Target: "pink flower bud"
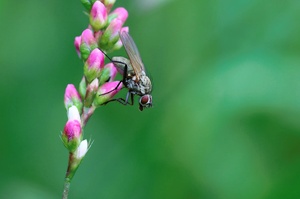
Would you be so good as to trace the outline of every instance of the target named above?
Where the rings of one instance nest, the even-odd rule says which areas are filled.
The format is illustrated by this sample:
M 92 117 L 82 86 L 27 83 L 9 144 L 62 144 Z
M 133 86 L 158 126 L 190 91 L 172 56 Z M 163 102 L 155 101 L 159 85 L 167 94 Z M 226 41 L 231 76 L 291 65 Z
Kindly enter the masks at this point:
M 82 32 L 81 37 L 81 43 L 83 43 L 87 45 L 87 46 L 91 46 L 96 44 L 97 43 L 94 37 L 92 30 L 88 29 L 86 29 Z
M 99 88 L 95 98 L 94 103 L 95 106 L 99 106 L 108 101 L 109 100 L 120 91 L 122 87 L 122 83 L 121 83 L 118 81 L 114 81 L 112 82 L 108 82 L 104 84 Z M 119 85 L 118 87 L 116 86 Z
M 119 50 L 123 45 L 121 39 L 119 39 L 115 44 L 113 48 L 113 50 Z M 120 32 L 127 32 L 128 34 L 129 30 L 129 27 L 124 27 L 122 28 L 121 28 Z
M 101 69 L 104 67 L 104 56 L 102 52 L 97 48 L 92 51 L 84 65 L 84 74 L 88 82 L 90 82 L 94 80 L 96 78 L 100 76 Z
M 65 91 L 64 99 L 64 103 L 67 110 L 72 106 L 76 106 L 78 110 L 81 110 L 82 108 L 82 102 L 81 98 L 74 85 L 72 84 L 68 84 Z
M 82 37 L 78 36 L 76 38 L 75 36 L 74 44 L 76 51 L 79 57 L 80 59 L 81 57 L 80 47 L 81 43 L 81 38 Z
M 68 109 L 68 120 L 66 124 L 62 133 L 62 139 L 63 143 L 67 149 L 71 152 L 74 152 L 78 147 L 82 139 L 82 129 L 81 125 L 80 116 L 78 110 L 75 106 L 73 106 Z
M 96 1 L 93 5 L 90 14 L 90 23 L 93 28 L 93 30 L 98 31 L 104 27 L 106 26 L 107 22 L 107 12 L 106 8 L 102 2 L 98 1 Z
M 89 56 L 90 52 L 94 49 L 97 48 L 97 42 L 94 36 L 92 31 L 90 29 L 86 29 L 82 32 L 81 39 L 80 50 L 82 59 L 85 61 Z
M 119 39 L 119 33 L 122 27 L 123 23 L 120 19 L 116 18 L 114 19 L 113 19 L 107 28 L 104 32 L 100 40 L 100 45 L 101 49 L 107 50 L 107 51 L 111 50 L 113 46 Z
M 109 63 L 105 65 L 104 68 L 109 70 L 109 82 L 112 82 L 116 76 L 117 74 L 117 70 L 113 63 Z
M 105 94 L 107 96 L 112 97 L 119 92 L 122 87 L 122 83 L 121 83 L 118 81 L 114 81 L 112 82 L 108 82 L 101 86 L 98 91 L 99 94 Z M 115 87 L 119 84 L 118 88 Z M 104 93 L 109 93 L 107 94 Z M 113 92 L 110 92 L 111 91 Z
M 81 136 L 81 126 L 79 121 L 77 120 L 72 120 L 67 122 L 64 128 L 64 134 L 67 136 L 68 140 L 69 141 L 75 138 L 77 138 Z
M 120 8 L 116 8 L 110 15 L 116 15 L 116 18 L 122 21 L 123 23 L 124 24 L 128 16 L 128 13 L 126 9 L 122 7 L 118 7 Z
M 108 63 L 110 64 L 106 64 L 102 70 L 101 73 L 99 80 L 100 78 L 100 85 L 104 84 L 105 82 L 109 82 L 113 81 L 117 73 L 117 70 L 113 63 Z
M 94 36 L 96 40 L 96 41 L 100 41 L 99 40 L 103 34 L 103 31 L 99 30 L 101 31 L 96 31 L 94 34 Z
M 103 68 L 104 64 L 104 54 L 97 48 L 93 50 L 90 55 L 87 61 L 87 62 L 89 66 L 89 68 Z
M 119 38 L 119 33 L 122 27 L 123 23 L 121 20 L 116 18 L 117 19 L 112 20 L 110 24 L 107 28 L 104 34 L 106 34 L 106 33 L 110 34 L 110 40 L 114 40 L 115 38 Z
M 87 89 L 87 93 L 97 91 L 99 87 L 99 81 L 97 78 L 95 79 L 88 85 Z
M 86 63 L 88 64 L 89 69 L 99 69 L 103 68 L 104 64 L 104 56 L 102 52 L 97 48 L 93 50 L 90 55 L 89 58 L 88 58 Z

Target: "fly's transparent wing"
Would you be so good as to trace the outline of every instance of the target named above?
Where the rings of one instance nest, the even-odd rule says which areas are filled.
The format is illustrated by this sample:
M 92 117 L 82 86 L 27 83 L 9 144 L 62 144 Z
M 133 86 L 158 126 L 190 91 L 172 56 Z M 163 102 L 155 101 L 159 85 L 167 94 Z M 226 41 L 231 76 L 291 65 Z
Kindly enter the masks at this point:
M 144 66 L 141 59 L 139 52 L 132 38 L 127 32 L 123 31 L 121 32 L 120 33 L 120 38 L 124 46 L 130 60 L 131 64 L 131 65 L 138 79 L 142 75 L 142 71 L 145 71 Z

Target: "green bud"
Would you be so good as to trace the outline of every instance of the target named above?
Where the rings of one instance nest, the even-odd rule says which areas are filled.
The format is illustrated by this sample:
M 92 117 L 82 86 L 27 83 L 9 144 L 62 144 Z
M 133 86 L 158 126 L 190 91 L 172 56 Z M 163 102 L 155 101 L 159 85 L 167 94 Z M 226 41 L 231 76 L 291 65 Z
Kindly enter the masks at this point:
M 81 0 L 81 2 L 85 8 L 89 11 L 91 10 L 92 6 L 97 0 Z
M 103 68 L 101 71 L 100 78 L 99 78 L 100 80 L 99 85 L 102 85 L 110 79 L 110 73 L 111 75 L 110 68 Z
M 81 0 L 81 2 L 85 8 L 89 11 L 91 10 L 92 4 L 90 0 Z
M 89 107 L 91 106 L 93 102 L 99 86 L 99 81 L 97 78 L 95 79 L 91 82 L 92 83 L 88 85 L 86 92 L 86 96 L 84 101 L 84 105 L 85 107 Z
M 81 97 L 81 99 L 84 99 L 86 94 L 86 80 L 84 76 L 83 77 L 79 85 L 79 93 Z

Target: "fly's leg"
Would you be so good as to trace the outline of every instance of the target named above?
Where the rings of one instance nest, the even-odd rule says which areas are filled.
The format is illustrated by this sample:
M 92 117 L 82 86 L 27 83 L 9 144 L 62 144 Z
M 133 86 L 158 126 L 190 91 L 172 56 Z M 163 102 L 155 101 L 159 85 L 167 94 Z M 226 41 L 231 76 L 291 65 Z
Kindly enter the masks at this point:
M 117 90 L 117 89 L 121 83 L 122 82 L 124 84 L 125 84 L 125 80 L 127 76 L 128 67 L 126 63 L 121 62 L 117 61 L 112 61 L 112 63 L 115 63 L 124 64 L 124 68 L 123 77 L 121 81 L 120 80 L 119 82 L 115 88 L 105 93 L 98 95 L 100 96 L 105 95 L 114 91 Z
M 126 104 L 133 105 L 134 103 L 134 94 L 130 92 L 128 92 L 126 96 L 126 99 L 120 98 L 112 99 L 102 104 L 103 105 L 105 105 L 109 103 L 110 102 L 116 101 L 124 105 L 128 105 Z M 131 102 L 129 102 L 129 95 L 130 97 Z
M 120 81 L 119 82 L 115 88 L 110 91 L 99 95 L 100 96 L 110 93 L 116 90 L 117 90 L 117 89 L 121 83 L 121 81 L 124 85 L 125 84 L 125 80 L 127 76 L 128 67 L 126 63 L 118 61 L 113 61 L 102 49 L 98 48 L 112 63 L 117 63 L 124 64 L 124 68 L 123 79 Z

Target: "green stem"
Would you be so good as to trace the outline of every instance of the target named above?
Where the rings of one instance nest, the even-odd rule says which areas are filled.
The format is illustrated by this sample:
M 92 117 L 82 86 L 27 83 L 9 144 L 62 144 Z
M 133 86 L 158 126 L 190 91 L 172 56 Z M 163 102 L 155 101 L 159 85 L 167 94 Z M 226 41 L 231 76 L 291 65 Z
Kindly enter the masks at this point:
M 66 173 L 66 175 L 64 183 L 63 195 L 62 199 L 67 199 L 68 197 L 68 195 L 70 187 L 72 175 L 71 174 L 71 178 L 70 175 L 71 165 L 73 161 L 73 153 L 69 153 L 69 157 L 68 166 Z
M 67 199 L 68 197 L 68 195 L 70 187 L 70 179 L 66 177 L 65 179 L 64 186 L 63 194 L 62 199 Z

